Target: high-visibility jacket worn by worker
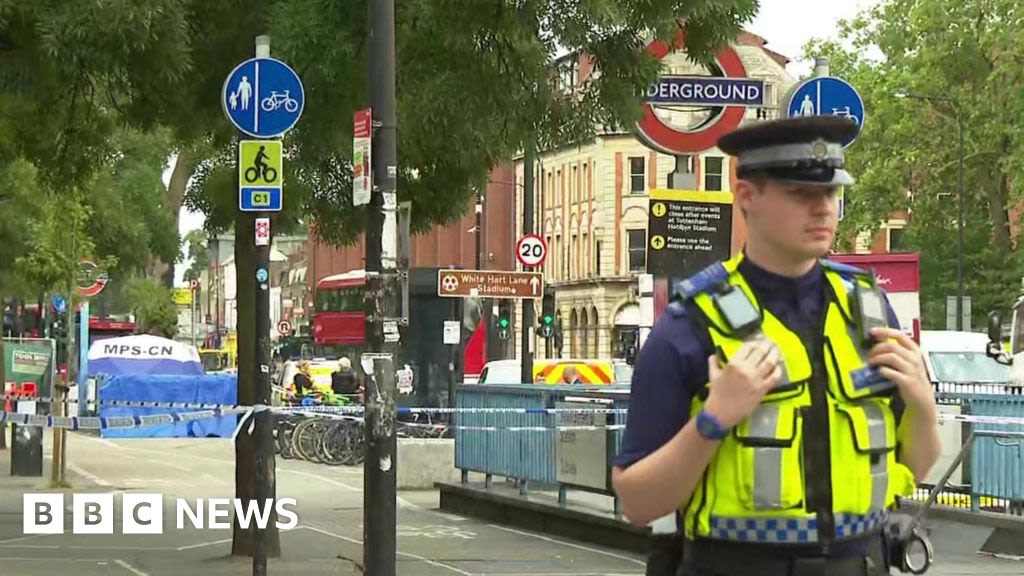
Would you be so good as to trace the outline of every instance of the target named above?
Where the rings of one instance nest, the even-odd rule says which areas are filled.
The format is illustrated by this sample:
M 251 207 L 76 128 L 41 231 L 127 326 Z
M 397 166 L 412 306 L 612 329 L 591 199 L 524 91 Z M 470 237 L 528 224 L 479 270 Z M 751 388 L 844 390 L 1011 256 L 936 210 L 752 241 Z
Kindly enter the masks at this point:
M 869 275 L 849 266 L 823 261 L 826 298 L 823 323 L 807 342 L 759 304 L 757 298 L 737 268 L 744 255 L 711 266 L 679 286 L 690 310 L 701 310 L 697 321 L 706 325 L 712 344 L 727 361 L 745 342 L 730 331 L 712 296 L 725 282 L 744 291 L 761 314 L 761 334 L 775 343 L 783 357 L 783 378 L 750 417 L 739 423 L 719 446 L 689 502 L 682 505 L 686 538 L 782 544 L 817 544 L 827 549 L 834 543 L 879 532 L 896 497 L 911 495 L 915 486 L 912 472 L 896 460 L 896 422 L 890 406 L 891 393 L 857 386 L 851 374 L 865 367 L 866 352 L 856 339 L 849 295 L 855 281 L 869 286 Z M 695 418 L 707 399 L 708 384 L 691 404 L 691 418 Z

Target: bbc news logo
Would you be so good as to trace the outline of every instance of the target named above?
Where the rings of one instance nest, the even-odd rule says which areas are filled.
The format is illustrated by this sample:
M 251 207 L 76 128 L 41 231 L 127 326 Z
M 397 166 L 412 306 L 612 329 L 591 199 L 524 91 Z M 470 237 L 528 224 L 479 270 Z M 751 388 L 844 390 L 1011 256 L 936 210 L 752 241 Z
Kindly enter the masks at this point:
M 257 502 L 238 499 L 216 498 L 190 500 L 177 498 L 175 502 L 175 525 L 177 530 L 184 530 L 187 523 L 197 529 L 232 529 L 231 515 L 233 511 L 241 529 L 248 529 L 253 522 L 257 528 L 266 529 L 270 523 L 271 512 L 275 510 L 279 519 L 274 523 L 277 528 L 284 530 L 295 528 L 299 521 L 294 509 L 297 505 L 295 499 L 287 498 Z M 115 519 L 117 515 L 113 493 L 98 494 L 72 494 L 71 516 L 72 522 L 72 534 L 114 534 Z M 163 534 L 165 529 L 164 514 L 164 496 L 160 494 L 144 494 L 126 493 L 121 495 L 121 534 Z M 65 502 L 63 494 L 23 494 L 23 534 L 63 534 L 65 530 L 64 521 Z

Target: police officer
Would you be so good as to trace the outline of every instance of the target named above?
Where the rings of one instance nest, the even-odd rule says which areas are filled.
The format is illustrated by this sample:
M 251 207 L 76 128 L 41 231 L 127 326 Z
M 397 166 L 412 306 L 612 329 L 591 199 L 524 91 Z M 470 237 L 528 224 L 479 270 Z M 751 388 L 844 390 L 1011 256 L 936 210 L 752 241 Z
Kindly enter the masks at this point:
M 737 178 L 733 200 L 746 219 L 747 241 L 740 255 L 713 265 L 677 285 L 673 299 L 647 339 L 635 366 L 628 423 L 611 478 L 626 517 L 639 527 L 678 510 L 684 547 L 679 576 L 865 576 L 890 573 L 884 530 L 897 496 L 908 496 L 938 459 L 937 409 L 918 346 L 902 332 L 872 273 L 825 260 L 837 232 L 837 188 L 854 183 L 844 168 L 842 143 L 857 127 L 847 119 L 825 116 L 760 122 L 723 135 L 717 146 L 735 159 Z

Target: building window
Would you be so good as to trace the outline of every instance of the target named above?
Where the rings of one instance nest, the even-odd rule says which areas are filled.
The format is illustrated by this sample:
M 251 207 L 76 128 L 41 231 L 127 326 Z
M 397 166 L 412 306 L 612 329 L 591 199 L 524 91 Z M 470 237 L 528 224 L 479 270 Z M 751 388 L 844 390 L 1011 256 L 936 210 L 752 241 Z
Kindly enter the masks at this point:
M 632 230 L 627 230 L 628 242 L 628 266 L 630 272 L 643 272 L 646 268 L 646 229 L 634 229 Z
M 723 158 L 716 156 L 704 157 L 704 189 L 707 191 L 721 191 L 723 180 Z
M 583 201 L 586 201 L 590 199 L 590 188 L 588 176 L 589 173 L 588 164 L 584 162 L 583 167 L 583 188 L 584 190 Z
M 588 235 L 585 231 L 582 236 L 582 241 L 580 247 L 582 265 L 584 269 L 579 271 L 581 276 L 589 276 L 590 270 L 590 261 L 585 257 L 587 249 L 589 248 Z
M 904 228 L 888 228 L 888 252 L 902 252 L 905 250 L 904 243 Z
M 571 239 L 571 243 L 569 251 L 569 255 L 570 261 L 568 266 L 571 272 L 570 279 L 574 279 L 579 276 L 579 271 L 577 267 L 578 246 L 577 242 L 578 238 L 576 234 L 572 234 Z
M 594 265 L 595 275 L 600 276 L 601 274 L 601 253 L 602 243 L 599 239 L 595 241 L 594 260 Z
M 574 308 L 570 314 L 570 325 L 569 329 L 570 343 L 570 358 L 579 358 L 578 347 L 578 319 L 577 312 Z
M 559 89 L 563 92 L 570 92 L 575 86 L 579 84 L 579 63 L 576 55 L 571 55 L 566 59 L 558 63 L 558 81 Z
M 646 190 L 646 163 L 644 157 L 629 157 L 630 169 L 630 194 L 644 194 Z

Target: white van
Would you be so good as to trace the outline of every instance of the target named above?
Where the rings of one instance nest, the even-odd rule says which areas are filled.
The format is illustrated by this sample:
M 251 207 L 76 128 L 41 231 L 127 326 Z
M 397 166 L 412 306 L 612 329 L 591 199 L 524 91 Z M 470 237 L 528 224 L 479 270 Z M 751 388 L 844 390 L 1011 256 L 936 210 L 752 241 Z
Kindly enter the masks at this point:
M 939 384 L 1012 384 L 1011 367 L 1000 364 L 985 354 L 989 340 L 987 334 L 963 331 L 921 331 L 920 336 L 920 346 L 931 383 L 935 386 Z M 939 434 L 941 445 L 940 457 L 925 479 L 925 483 L 934 485 L 952 464 L 961 449 L 966 438 L 963 425 L 957 421 L 945 420 L 939 422 Z M 961 415 L 961 405 L 940 403 L 937 407 L 940 414 Z M 966 484 L 963 466 L 959 466 L 949 480 L 949 484 L 954 486 Z M 957 391 L 955 387 L 948 391 Z
M 1000 364 L 988 356 L 986 352 L 989 340 L 987 334 L 963 331 L 925 331 L 920 332 L 920 344 L 931 383 L 949 383 L 1012 384 L 1012 373 L 1010 367 Z

